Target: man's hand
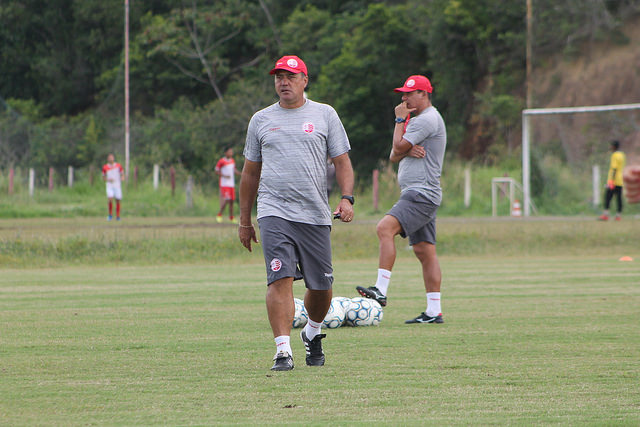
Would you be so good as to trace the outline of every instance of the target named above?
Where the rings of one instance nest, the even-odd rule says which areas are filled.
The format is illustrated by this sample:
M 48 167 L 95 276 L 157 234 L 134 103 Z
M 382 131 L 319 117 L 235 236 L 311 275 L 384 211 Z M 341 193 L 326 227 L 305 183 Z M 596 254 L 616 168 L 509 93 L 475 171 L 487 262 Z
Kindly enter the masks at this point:
M 349 201 L 345 199 L 341 199 L 341 200 L 337 208 L 333 213 L 334 217 L 335 216 L 339 215 L 340 220 L 343 222 L 352 222 L 354 215 L 353 207 Z
M 426 154 L 425 150 L 422 146 L 414 145 L 409 151 L 407 155 L 410 157 L 419 158 L 424 158 Z
M 402 103 L 396 106 L 395 109 L 395 114 L 397 118 L 402 118 L 406 119 L 408 115 L 414 111 L 415 111 L 415 108 L 409 109 L 407 106 L 406 102 L 402 102 Z
M 614 180 L 608 180 L 607 183 L 607 188 L 612 190 L 616 187 L 615 186 Z
M 244 247 L 248 249 L 249 252 L 252 252 L 251 242 L 259 243 L 253 225 L 240 225 L 238 230 L 238 234 L 241 242 Z
M 624 188 L 627 200 L 630 203 L 636 203 L 640 202 L 640 165 L 628 166 L 630 167 L 625 168 L 623 174 Z

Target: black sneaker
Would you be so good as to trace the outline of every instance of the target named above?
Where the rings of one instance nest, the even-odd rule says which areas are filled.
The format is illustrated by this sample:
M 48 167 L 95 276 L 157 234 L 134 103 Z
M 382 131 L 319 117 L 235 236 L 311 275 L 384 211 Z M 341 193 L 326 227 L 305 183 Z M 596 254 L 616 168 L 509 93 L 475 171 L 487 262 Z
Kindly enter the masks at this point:
M 440 324 L 444 323 L 444 321 L 441 313 L 434 317 L 429 316 L 424 312 L 420 314 L 420 315 L 413 319 L 407 320 L 405 322 L 406 324 L 421 323 L 436 323 Z
M 363 297 L 376 300 L 384 308 L 387 304 L 387 297 L 382 294 L 378 288 L 374 286 L 367 288 L 361 286 L 357 286 L 356 289 Z
M 281 352 L 276 354 L 274 358 L 274 364 L 271 370 L 274 371 L 289 371 L 294 369 L 294 365 L 292 356 L 288 353 Z
M 309 366 L 323 366 L 325 362 L 325 357 L 324 353 L 322 349 L 322 345 L 321 340 L 326 337 L 326 334 L 319 334 L 315 336 L 313 340 L 308 340 L 304 330 L 302 330 L 300 335 L 303 342 L 305 346 L 306 354 L 306 364 Z

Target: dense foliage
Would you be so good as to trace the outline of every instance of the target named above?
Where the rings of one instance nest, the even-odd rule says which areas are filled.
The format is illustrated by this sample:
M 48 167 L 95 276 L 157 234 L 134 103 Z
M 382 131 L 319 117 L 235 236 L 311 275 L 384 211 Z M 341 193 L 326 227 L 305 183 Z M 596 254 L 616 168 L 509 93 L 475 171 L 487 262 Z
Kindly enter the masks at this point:
M 387 157 L 392 125 L 392 110 L 399 97 L 390 89 L 401 84 L 406 76 L 416 73 L 429 75 L 435 87 L 434 102 L 447 121 L 450 154 L 483 159 L 508 142 L 524 102 L 526 16 L 525 1 L 475 0 L 336 1 L 332 0 L 196 0 L 177 2 L 162 0 L 130 0 L 130 59 L 133 163 L 145 168 L 154 163 L 177 164 L 201 177 L 208 176 L 224 146 L 242 147 L 247 121 L 254 112 L 275 100 L 271 79 L 265 72 L 281 54 L 298 54 L 306 61 L 310 71 L 309 97 L 333 105 L 344 121 L 354 149 L 354 165 L 359 172 L 368 172 Z M 103 2 L 95 0 L 5 0 L 0 5 L 0 166 L 33 166 L 37 168 L 98 165 L 109 151 L 123 154 L 123 58 L 124 2 Z M 614 36 L 622 18 L 640 11 L 639 0 L 533 0 L 535 54 L 572 50 L 582 40 Z

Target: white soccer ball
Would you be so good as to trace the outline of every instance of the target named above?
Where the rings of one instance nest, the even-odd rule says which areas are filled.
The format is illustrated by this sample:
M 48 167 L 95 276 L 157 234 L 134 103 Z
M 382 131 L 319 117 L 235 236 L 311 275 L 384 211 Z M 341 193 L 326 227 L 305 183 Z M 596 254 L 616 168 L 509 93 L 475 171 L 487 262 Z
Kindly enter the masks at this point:
M 323 321 L 322 326 L 324 328 L 337 328 L 341 326 L 344 322 L 346 313 L 341 301 L 337 298 L 332 299 L 330 307 Z
M 342 307 L 344 310 L 346 315 L 346 311 L 349 309 L 351 302 L 351 298 L 345 297 L 335 297 L 333 298 L 332 299 L 332 305 L 334 301 L 338 302 Z
M 383 309 L 377 301 L 370 299 L 357 297 L 352 299 L 348 311 L 347 309 L 345 324 L 349 326 L 367 326 L 378 325 L 382 319 L 383 315 Z
M 295 310 L 294 317 L 292 325 L 293 328 L 301 328 L 305 326 L 308 320 L 308 315 L 304 306 L 304 302 L 300 299 L 294 297 Z

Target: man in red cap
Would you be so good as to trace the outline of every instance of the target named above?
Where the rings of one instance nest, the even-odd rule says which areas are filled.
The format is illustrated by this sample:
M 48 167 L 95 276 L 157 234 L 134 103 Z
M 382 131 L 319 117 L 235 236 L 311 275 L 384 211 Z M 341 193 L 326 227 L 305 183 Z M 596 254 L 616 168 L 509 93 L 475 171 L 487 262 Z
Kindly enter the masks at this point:
M 426 311 L 404 323 L 443 323 L 440 302 L 441 272 L 436 252 L 436 213 L 442 197 L 440 179 L 446 144 L 446 129 L 443 119 L 431 102 L 433 88 L 428 78 L 418 75 L 408 77 L 403 86 L 394 90 L 402 94 L 402 102 L 395 107 L 395 125 L 390 160 L 399 163 L 398 180 L 401 190 L 401 198 L 378 223 L 377 232 L 380 247 L 378 277 L 375 285 L 370 287 L 357 286 L 357 290 L 362 296 L 376 300 L 384 307 L 387 303 L 387 291 L 396 255 L 394 237 L 399 234 L 403 237 L 409 237 L 409 242 L 421 264 L 427 299 Z
M 276 345 L 273 370 L 288 371 L 294 367 L 290 342 L 290 333 L 294 316 L 293 279 L 304 279 L 307 290 L 303 300 L 309 319 L 300 335 L 306 350 L 306 365 L 321 366 L 326 362 L 321 340 L 327 335 L 320 333 L 321 324 L 331 304 L 333 276 L 330 239 L 331 215 L 327 194 L 326 162 L 329 157 L 335 166 L 337 181 L 343 195 L 333 215 L 348 223 L 353 219 L 353 194 L 354 176 L 349 156 L 350 144 L 343 126 L 336 112 L 331 106 L 306 99 L 303 93 L 308 81 L 306 64 L 296 56 L 285 56 L 278 60 L 270 73 L 275 76 L 275 89 L 280 101 L 254 114 L 248 126 L 244 155 L 245 159 L 240 186 L 240 214 L 239 237 L 242 244 L 251 252 L 251 242 L 258 242 L 251 218 L 253 203 L 257 194 L 257 217 L 267 272 L 267 310 Z

